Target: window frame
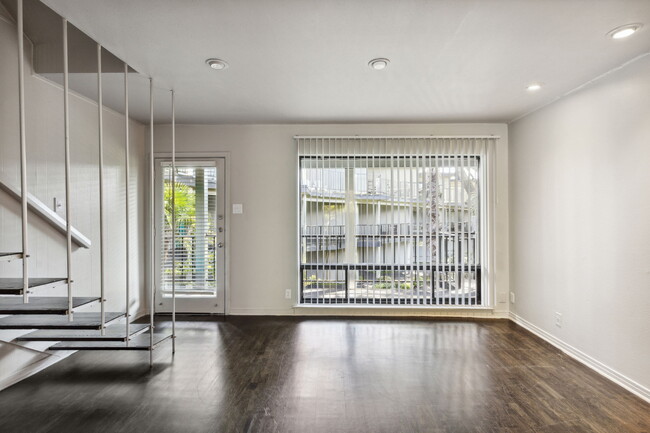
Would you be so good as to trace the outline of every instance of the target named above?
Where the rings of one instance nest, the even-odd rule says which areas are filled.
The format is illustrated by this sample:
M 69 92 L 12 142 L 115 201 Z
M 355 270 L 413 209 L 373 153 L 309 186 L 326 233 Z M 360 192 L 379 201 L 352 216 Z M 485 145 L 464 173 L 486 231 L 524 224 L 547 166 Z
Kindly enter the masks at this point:
M 443 263 L 436 264 L 430 263 L 399 264 L 393 263 L 351 263 L 304 263 L 302 246 L 304 237 L 313 237 L 318 235 L 303 234 L 302 203 L 303 185 L 302 178 L 303 164 L 305 160 L 333 159 L 337 158 L 358 159 L 373 158 L 373 163 L 376 158 L 395 158 L 395 155 L 379 155 L 358 154 L 342 156 L 324 154 L 320 155 L 302 155 L 299 148 L 297 164 L 298 172 L 298 235 L 299 306 L 328 305 L 352 305 L 361 306 L 368 305 L 397 306 L 401 305 L 424 306 L 485 307 L 489 306 L 488 282 L 482 273 L 487 261 L 484 255 L 490 253 L 488 249 L 483 248 L 488 236 L 487 223 L 483 216 L 487 205 L 486 195 L 488 184 L 492 179 L 487 173 L 486 154 L 472 152 L 463 154 L 454 152 L 444 153 L 434 153 L 427 156 L 417 156 L 422 159 L 467 157 L 475 159 L 478 176 L 477 181 L 477 191 L 476 226 L 478 233 L 476 238 L 477 244 L 475 251 L 478 255 L 478 262 L 471 264 L 455 263 L 451 264 Z M 432 295 L 427 298 L 413 298 L 394 296 L 387 298 L 349 297 L 349 271 L 372 271 L 374 270 L 407 271 L 423 271 L 430 274 L 429 280 L 433 286 L 434 276 L 433 272 L 453 272 L 456 276 L 464 272 L 471 272 L 475 274 L 476 288 L 476 295 L 459 300 L 457 296 L 451 295 L 440 297 Z M 345 297 L 322 298 L 312 299 L 304 296 L 306 272 L 310 270 L 335 270 L 344 272 Z M 457 231 L 453 234 L 458 238 L 454 245 L 462 250 L 461 243 L 466 242 Z M 436 168 L 437 166 L 428 165 L 420 168 Z M 390 164 L 389 169 L 398 167 Z M 355 239 L 360 235 L 355 232 Z M 417 249 L 417 242 L 412 245 Z M 471 239 L 469 231 L 467 239 Z M 417 157 L 409 156 L 411 160 Z

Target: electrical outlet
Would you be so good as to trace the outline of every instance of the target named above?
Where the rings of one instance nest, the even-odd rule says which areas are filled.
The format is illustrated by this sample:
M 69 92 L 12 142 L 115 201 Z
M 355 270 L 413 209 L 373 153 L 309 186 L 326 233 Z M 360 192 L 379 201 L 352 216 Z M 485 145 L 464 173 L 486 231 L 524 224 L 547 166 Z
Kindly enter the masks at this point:
M 560 328 L 561 328 L 563 324 L 562 321 L 562 315 L 560 312 L 556 312 L 555 315 L 555 325 Z
M 513 305 L 515 302 L 515 294 L 514 292 L 510 292 L 510 301 Z
M 285 299 L 290 299 L 292 298 L 291 291 L 292 290 L 288 289 L 286 290 L 285 291 Z

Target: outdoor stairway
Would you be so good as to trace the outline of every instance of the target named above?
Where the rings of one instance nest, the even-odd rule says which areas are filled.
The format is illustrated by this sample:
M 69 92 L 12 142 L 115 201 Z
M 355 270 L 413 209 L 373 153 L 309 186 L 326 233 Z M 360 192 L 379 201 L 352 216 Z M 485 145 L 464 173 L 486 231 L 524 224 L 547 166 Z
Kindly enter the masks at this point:
M 22 297 L 6 297 L 0 298 L 0 314 L 12 315 L 14 314 L 25 315 L 41 314 L 66 315 L 69 313 L 68 297 L 36 297 L 30 297 L 28 303 L 24 303 Z M 94 302 L 99 301 L 100 297 L 72 297 L 72 309 L 77 308 Z
M 90 341 L 103 342 L 114 341 L 119 342 L 123 342 L 127 340 L 126 330 L 124 324 L 114 324 L 106 327 L 104 335 L 101 335 L 101 330 L 39 330 L 16 338 L 17 341 L 69 341 L 86 342 Z M 129 337 L 133 338 L 138 335 L 149 330 L 149 324 L 129 324 Z
M 23 278 L 0 278 L 0 295 L 23 295 Z M 30 289 L 43 286 L 53 286 L 67 283 L 67 278 L 63 277 L 59 278 L 29 278 L 28 285 Z
M 0 252 L 0 261 L 10 261 L 16 259 L 21 259 L 22 257 L 22 252 Z
M 154 332 L 153 337 L 153 345 L 151 345 L 150 336 L 150 332 L 137 335 L 128 341 L 64 341 L 52 346 L 49 350 L 123 350 L 148 351 L 154 349 L 161 343 L 172 338 L 171 333 L 160 333 Z

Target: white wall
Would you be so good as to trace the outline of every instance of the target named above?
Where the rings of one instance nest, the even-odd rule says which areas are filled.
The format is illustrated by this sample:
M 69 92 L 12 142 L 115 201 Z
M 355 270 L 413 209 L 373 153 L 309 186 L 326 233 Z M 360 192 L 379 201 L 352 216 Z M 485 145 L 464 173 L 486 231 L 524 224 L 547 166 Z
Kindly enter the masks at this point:
M 92 241 L 91 249 L 74 248 L 73 261 L 74 296 L 99 296 L 99 228 L 97 103 L 72 94 L 70 98 L 71 131 L 72 197 L 72 224 Z M 50 207 L 55 196 L 64 204 L 59 213 L 65 216 L 63 114 L 63 93 L 59 86 L 33 75 L 29 62 L 30 45 L 26 40 L 26 130 L 28 157 L 28 191 Z M 110 204 L 106 207 L 107 269 L 107 311 L 124 311 L 126 302 L 124 292 L 126 278 L 125 267 L 125 215 L 124 115 L 104 109 L 104 124 L 106 176 L 105 202 Z M 0 177 L 14 185 L 20 187 L 18 125 L 17 46 L 15 25 L 0 10 Z M 143 308 L 140 301 L 144 283 L 144 201 L 145 180 L 144 125 L 131 121 L 130 139 L 131 145 L 131 207 L 132 247 L 131 256 L 132 312 Z M 65 237 L 30 213 L 30 276 L 57 277 L 66 275 Z M 20 204 L 0 190 L 0 251 L 21 251 Z M 0 262 L 0 277 L 16 277 L 21 275 L 21 261 Z M 39 290 L 41 295 L 65 295 L 65 285 L 53 290 Z M 16 336 L 16 332 L 0 331 L 0 340 L 7 341 Z M 82 311 L 98 311 L 98 304 Z M 2 376 L 9 373 L 5 369 Z
M 229 314 L 396 314 L 492 316 L 506 317 L 507 313 L 508 273 L 508 226 L 507 161 L 508 133 L 506 124 L 414 124 L 408 125 L 349 124 L 341 125 L 177 125 L 177 152 L 228 152 L 231 166 L 229 186 L 232 203 L 243 203 L 244 215 L 226 214 L 230 221 L 230 241 L 228 245 L 230 256 L 228 299 Z M 498 186 L 499 202 L 497 212 L 497 298 L 494 310 L 476 311 L 403 308 L 395 312 L 387 309 L 331 308 L 292 308 L 297 301 L 284 299 L 284 291 L 289 288 L 295 293 L 299 284 L 297 268 L 297 150 L 292 137 L 296 135 L 357 135 L 499 135 L 498 154 Z M 155 126 L 156 153 L 171 151 L 170 125 Z
M 650 54 L 579 91 L 510 125 L 510 192 L 511 252 L 510 270 L 512 291 L 516 294 L 516 303 L 510 307 L 517 318 L 566 349 L 582 352 L 582 359 L 629 387 L 650 399 L 650 370 L 648 364 L 650 357 Z M 554 324 L 556 311 L 562 314 L 562 328 Z

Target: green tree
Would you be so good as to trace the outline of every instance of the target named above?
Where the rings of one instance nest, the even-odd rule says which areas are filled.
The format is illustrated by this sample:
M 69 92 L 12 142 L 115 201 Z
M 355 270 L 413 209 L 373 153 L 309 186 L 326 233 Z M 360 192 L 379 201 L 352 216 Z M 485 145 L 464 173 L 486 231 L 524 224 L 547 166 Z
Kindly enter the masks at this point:
M 193 188 L 176 181 L 174 194 L 175 202 L 176 233 L 182 235 L 190 235 L 194 233 L 195 225 L 195 194 Z M 191 260 L 191 256 L 193 249 L 192 239 L 185 237 L 176 237 L 176 272 L 177 278 L 182 280 L 191 276 L 193 269 Z M 172 182 L 169 180 L 165 180 L 164 187 L 164 214 L 165 232 L 171 232 L 172 228 Z M 171 234 L 165 243 L 164 254 L 164 262 L 171 260 L 172 251 L 171 244 Z M 169 277 L 173 271 L 169 268 L 165 268 L 164 272 Z
M 190 187 L 182 183 L 176 182 L 175 189 L 175 205 L 176 227 L 184 227 L 188 233 L 194 233 L 195 215 L 195 197 L 194 190 Z M 164 200 L 165 206 L 165 223 L 166 229 L 171 229 L 172 225 L 172 182 L 165 180 Z

